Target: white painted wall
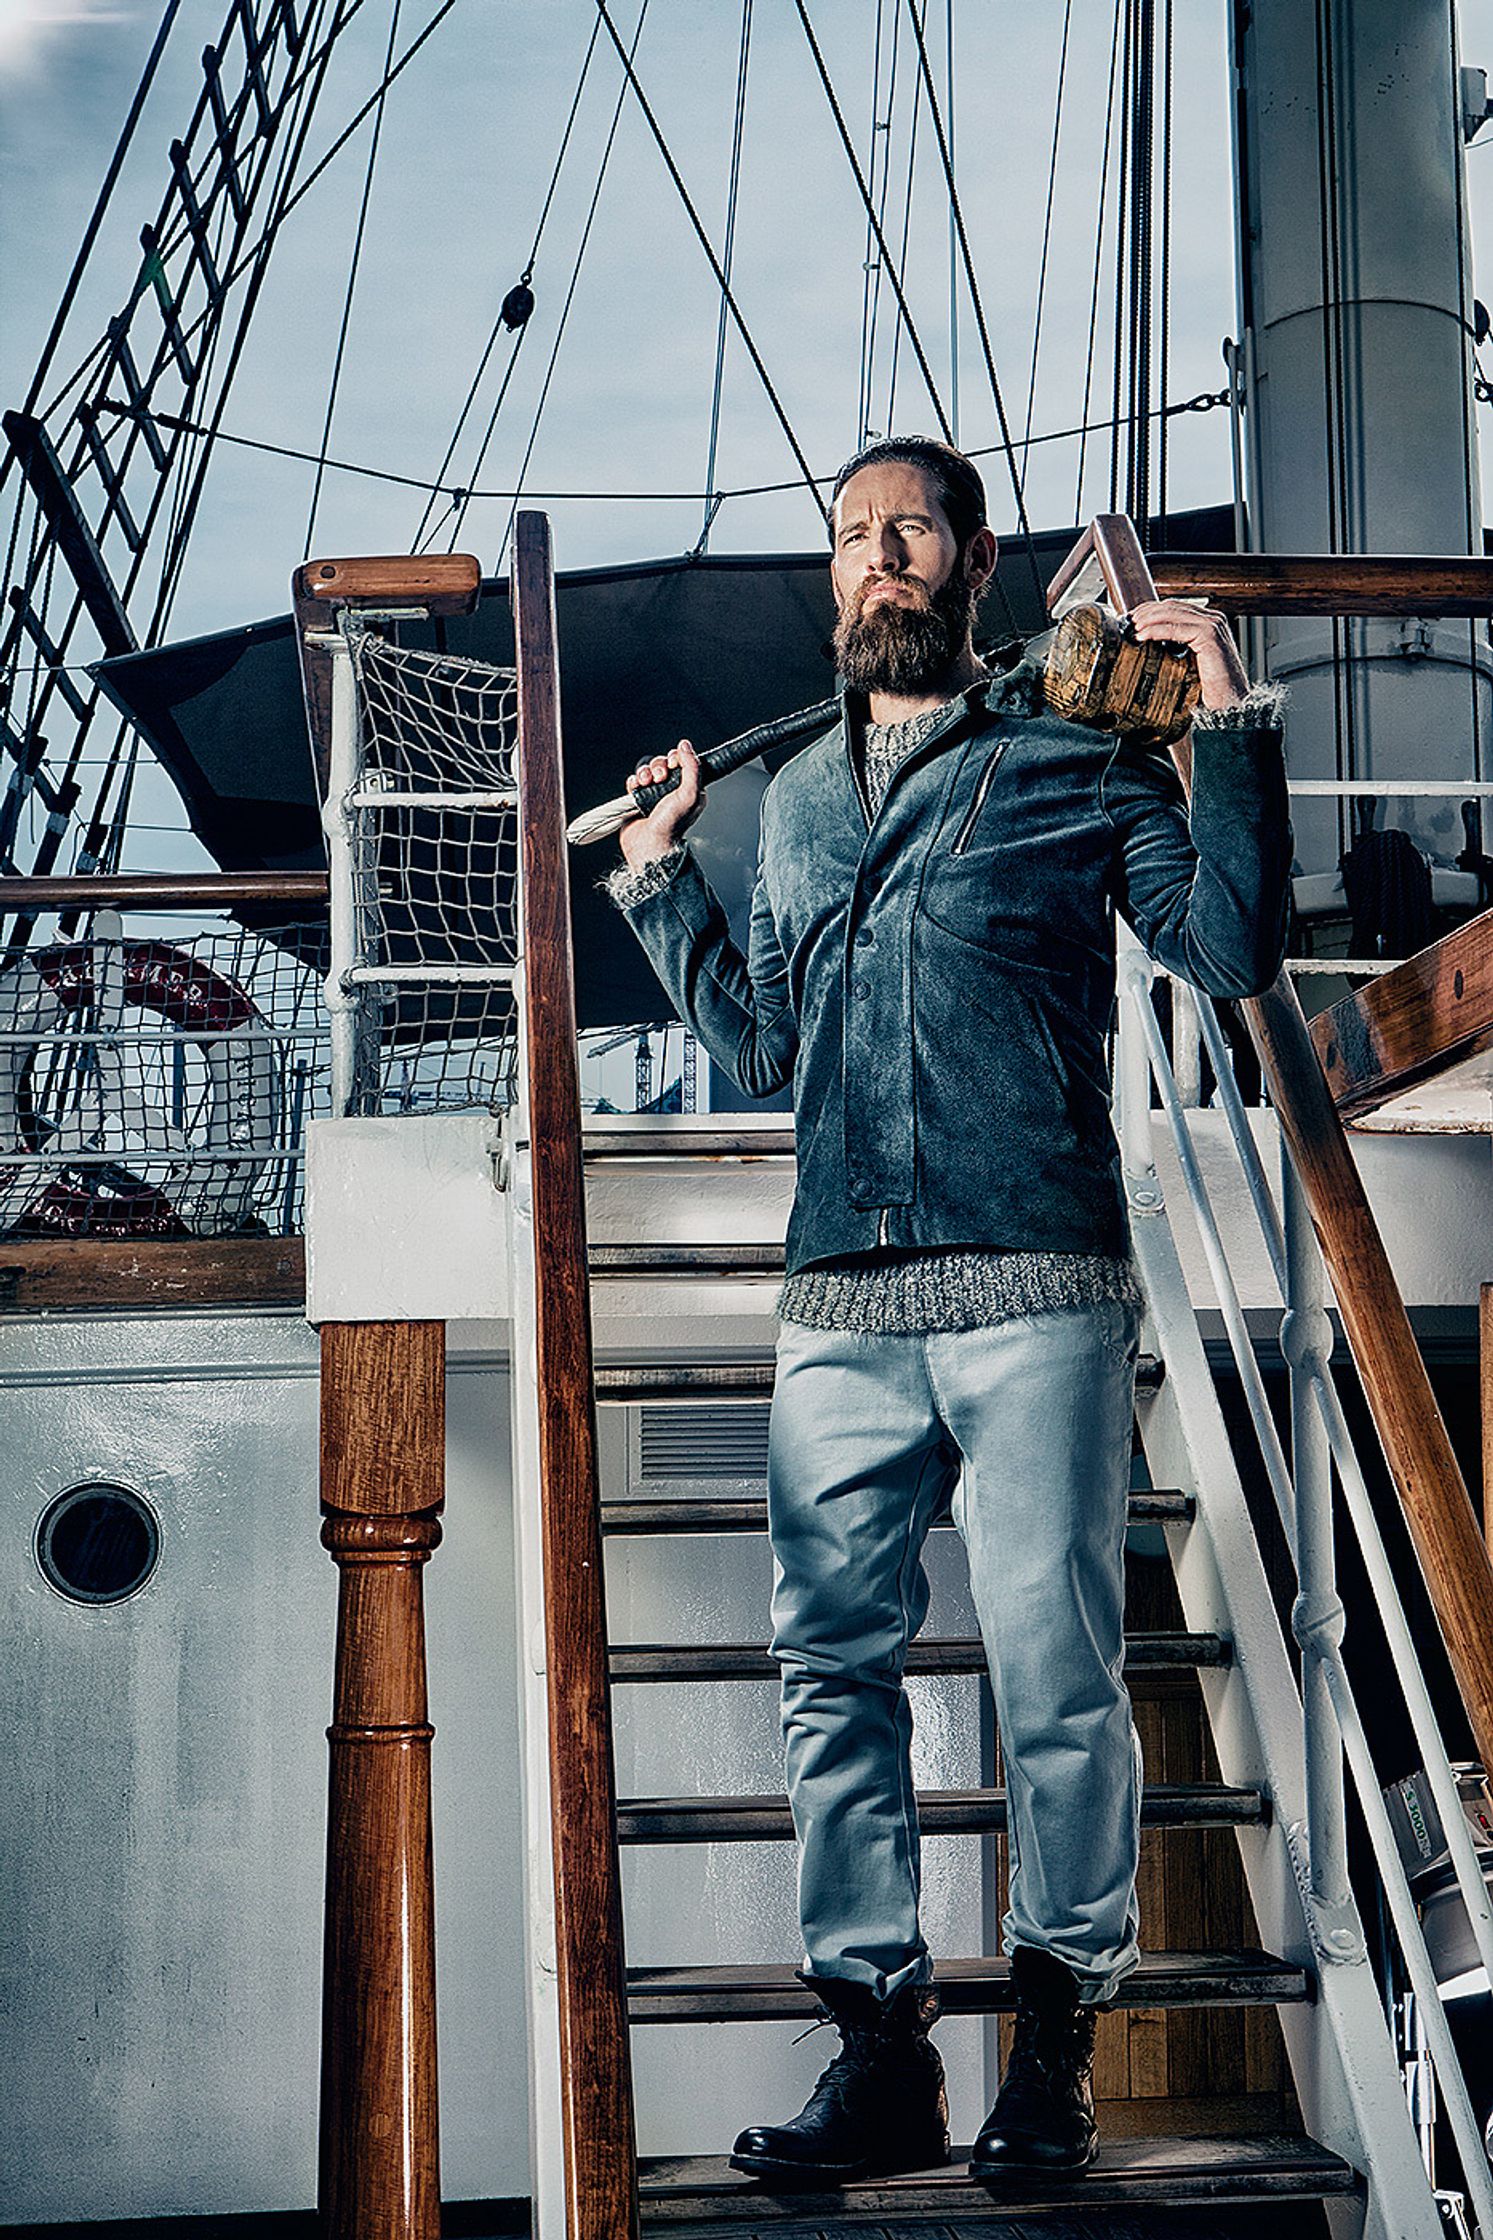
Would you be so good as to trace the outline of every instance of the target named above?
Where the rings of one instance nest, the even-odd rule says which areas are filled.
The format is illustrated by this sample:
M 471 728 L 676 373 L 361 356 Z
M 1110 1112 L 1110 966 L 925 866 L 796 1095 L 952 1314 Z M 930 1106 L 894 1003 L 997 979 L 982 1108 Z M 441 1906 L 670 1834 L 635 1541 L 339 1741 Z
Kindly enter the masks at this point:
M 316 1338 L 297 1315 L 153 1315 L 7 1322 L 0 1376 L 7 1468 L 0 1489 L 0 1617 L 8 1647 L 0 1675 L 7 1768 L 0 1799 L 6 1937 L 0 1943 L 0 2223 L 304 2209 L 314 2202 L 324 1816 L 336 1574 L 318 1539 Z M 506 1372 L 490 1345 L 452 1359 L 446 1537 L 427 1569 L 434 1760 L 444 2175 L 449 2197 L 521 2196 L 529 2187 L 521 1980 L 514 1967 L 519 1883 Z M 163 1553 L 152 1581 L 128 1603 L 91 1610 L 65 1601 L 42 1579 L 31 1550 L 37 1518 L 58 1490 L 87 1477 L 114 1478 L 146 1496 L 161 1521 Z

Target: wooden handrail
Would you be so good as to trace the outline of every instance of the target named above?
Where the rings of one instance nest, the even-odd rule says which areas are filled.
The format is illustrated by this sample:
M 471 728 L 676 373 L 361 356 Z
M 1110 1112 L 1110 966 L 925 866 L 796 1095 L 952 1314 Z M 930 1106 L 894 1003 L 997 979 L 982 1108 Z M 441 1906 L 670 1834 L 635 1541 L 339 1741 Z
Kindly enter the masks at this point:
M 30 877 L 0 877 L 0 911 L 73 912 L 101 908 L 133 908 L 163 911 L 233 908 L 255 905 L 283 905 L 300 909 L 325 906 L 328 896 L 328 880 L 325 871 L 266 873 L 141 873 Z
M 1340 1117 L 1290 977 L 1283 969 L 1269 991 L 1239 1004 L 1262 1066 L 1280 1125 L 1305 1193 L 1347 1337 L 1412 1539 L 1482 1764 L 1493 1765 L 1493 1566 Z M 1148 566 L 1129 520 L 1113 515 L 1101 517 L 1076 557 L 1095 552 L 1115 603 L 1122 610 L 1156 594 Z M 1173 750 L 1185 787 L 1189 780 L 1187 757 Z
M 553 574 L 548 518 L 527 510 L 516 517 L 513 575 L 518 684 L 523 940 L 531 1138 L 538 1406 L 566 2221 L 574 2240 L 633 2240 L 638 2228 L 637 2181 L 615 1810 L 575 1016 L 563 800 Z
M 296 568 L 292 580 L 293 613 L 313 766 L 319 797 L 325 799 L 329 777 L 329 748 L 331 717 L 331 662 L 321 639 L 336 629 L 341 608 L 407 609 L 413 614 L 448 616 L 472 612 L 479 602 L 481 573 L 479 561 L 472 555 L 452 553 L 312 560 Z
M 1461 555 L 1406 556 L 1345 554 L 1313 555 L 1159 552 L 1145 556 L 1158 596 L 1208 597 L 1231 614 L 1324 616 L 1421 615 L 1448 619 L 1486 616 L 1493 612 L 1493 560 Z M 1094 529 L 1090 527 L 1065 560 L 1047 591 L 1051 608 L 1094 550 Z M 1121 516 L 1101 516 L 1098 521 L 1125 519 Z

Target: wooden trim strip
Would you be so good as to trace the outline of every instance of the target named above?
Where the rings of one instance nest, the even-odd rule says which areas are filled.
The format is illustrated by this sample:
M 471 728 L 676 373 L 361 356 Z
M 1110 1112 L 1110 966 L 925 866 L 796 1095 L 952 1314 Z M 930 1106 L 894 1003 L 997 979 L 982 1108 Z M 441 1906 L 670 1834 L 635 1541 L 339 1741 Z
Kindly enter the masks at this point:
M 267 873 L 182 873 L 39 877 L 0 877 L 0 911 L 70 911 L 112 907 L 168 911 L 230 909 L 250 905 L 282 905 L 300 910 L 326 907 L 329 880 L 323 871 Z
M 1493 1047 L 1493 911 L 1485 911 L 1314 1017 L 1309 1024 L 1311 1039 L 1339 1112 L 1347 1119 L 1362 1116 L 1390 1098 L 1449 1065 Z
M 109 1311 L 126 1312 L 225 1305 L 302 1308 L 305 1301 L 305 1251 L 301 1237 L 195 1239 L 141 1237 L 137 1242 L 81 1238 L 0 1241 L 0 1316 Z
M 550 530 L 546 516 L 526 510 L 517 514 L 513 572 L 518 681 L 523 916 L 535 1261 L 537 1374 L 567 2231 L 586 2240 L 634 2240 L 638 2227 L 636 2160 L 612 1756 L 581 1131 L 561 758 L 558 672 Z
M 1147 557 L 1146 590 L 1120 588 L 1113 573 L 1128 539 L 1139 554 L 1132 526 L 1123 515 L 1101 515 L 1083 533 L 1052 578 L 1046 598 L 1052 608 L 1093 556 L 1098 559 L 1112 593 L 1123 607 L 1153 596 L 1206 597 L 1233 615 L 1420 615 L 1473 618 L 1493 614 L 1493 560 L 1461 555 L 1282 555 L 1222 553 L 1157 553 Z
M 1493 561 L 1465 556 L 1190 554 L 1155 554 L 1149 561 L 1157 595 L 1206 597 L 1232 615 L 1427 615 L 1446 619 L 1483 617 L 1493 612 Z

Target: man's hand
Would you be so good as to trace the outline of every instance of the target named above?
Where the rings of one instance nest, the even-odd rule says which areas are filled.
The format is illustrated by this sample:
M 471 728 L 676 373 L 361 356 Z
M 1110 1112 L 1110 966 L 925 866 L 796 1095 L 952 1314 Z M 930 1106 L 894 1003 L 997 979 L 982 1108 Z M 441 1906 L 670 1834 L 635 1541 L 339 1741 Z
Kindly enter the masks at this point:
M 665 796 L 646 816 L 634 818 L 622 827 L 618 838 L 628 866 L 636 871 L 668 854 L 701 807 L 700 762 L 689 741 L 683 740 L 667 756 L 643 760 L 626 784 L 630 794 L 642 785 L 662 783 L 673 770 L 681 774 L 678 787 Z
M 1136 638 L 1184 646 L 1192 652 L 1197 662 L 1203 705 L 1213 710 L 1233 706 L 1249 692 L 1250 684 L 1224 616 L 1177 599 L 1144 602 L 1131 610 L 1128 620 Z

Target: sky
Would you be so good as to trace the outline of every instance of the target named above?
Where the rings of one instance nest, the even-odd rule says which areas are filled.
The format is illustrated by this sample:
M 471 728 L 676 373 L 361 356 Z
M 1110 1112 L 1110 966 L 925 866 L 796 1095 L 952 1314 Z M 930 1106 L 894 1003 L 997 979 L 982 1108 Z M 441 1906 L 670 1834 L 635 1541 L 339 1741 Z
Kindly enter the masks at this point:
M 634 101 L 624 101 L 583 258 L 580 252 L 622 81 L 604 40 L 589 71 L 534 263 L 536 309 L 480 474 L 474 445 L 513 347 L 500 339 L 452 475 L 511 492 L 532 443 L 525 489 L 553 515 L 557 564 L 569 568 L 679 554 L 700 537 L 720 305 L 713 277 Z M 418 481 L 434 478 L 500 302 L 527 262 L 595 17 L 592 0 L 458 0 L 389 96 L 328 449 L 334 458 Z M 1031 431 L 1072 428 L 1083 411 L 1112 4 L 1110 0 L 959 0 L 954 16 L 953 132 L 961 194 L 1007 410 L 1018 433 L 1026 426 L 1063 28 L 1070 23 Z M 831 473 L 859 434 L 867 246 L 862 210 L 792 0 L 755 0 L 732 275 L 745 318 L 815 472 Z M 0 0 L 0 402 L 21 403 L 161 13 L 135 0 Z M 425 505 L 420 492 L 362 474 L 329 471 L 311 523 L 312 466 L 224 442 L 216 452 L 198 529 L 166 635 L 179 639 L 285 610 L 290 572 L 308 552 L 409 550 Z M 320 445 L 372 127 L 366 123 L 285 225 L 223 425 L 229 435 L 313 454 Z M 1225 0 L 1177 0 L 1170 391 L 1177 399 L 1218 390 L 1235 317 Z M 713 243 L 725 234 L 741 0 L 649 0 L 637 49 L 638 72 Z M 169 139 L 185 129 L 227 0 L 185 0 L 57 359 L 59 374 L 82 358 L 122 300 L 138 267 L 138 231 L 162 193 Z M 937 381 L 969 449 L 996 441 L 995 413 L 966 296 L 951 330 L 949 219 L 925 113 L 911 208 L 907 293 Z M 900 14 L 900 0 L 812 0 L 811 16 L 861 160 L 872 142 L 893 155 L 888 230 L 900 235 L 912 71 L 905 38 L 890 101 L 883 64 L 880 135 L 872 132 L 875 32 Z M 794 480 L 794 458 L 735 333 L 724 360 L 716 489 Z M 376 86 L 391 35 L 391 0 L 365 0 L 333 59 L 307 148 L 311 160 Z M 710 533 L 714 551 L 815 549 L 823 532 L 802 486 L 722 503 Z M 1028 455 L 1027 503 L 1037 526 L 1071 521 L 1107 499 L 1107 449 L 1096 443 L 1081 505 L 1076 442 L 1039 443 Z M 1231 486 L 1226 414 L 1183 415 L 1170 425 L 1172 504 L 1226 502 Z M 933 416 L 905 343 L 889 398 L 893 303 L 882 289 L 871 369 L 869 425 L 929 429 Z M 474 501 L 455 533 L 491 570 L 501 554 L 512 500 Z M 1493 160 L 1482 141 L 1469 154 L 1474 254 L 1493 239 Z M 1464 57 L 1493 66 L 1493 0 L 1467 0 L 1459 11 Z M 397 0 L 396 53 L 425 26 L 438 0 Z M 947 0 L 929 0 L 929 40 L 942 93 L 947 71 Z M 985 461 L 997 528 L 1015 519 L 1004 462 Z M 574 295 L 541 417 L 541 392 L 572 282 Z M 618 27 L 630 38 L 643 0 L 615 0 Z M 1108 376 L 1102 354 L 1091 411 L 1104 411 Z M 456 528 L 443 500 L 436 544 Z
M 419 478 L 434 475 L 499 302 L 524 267 L 593 21 L 591 0 L 460 0 L 389 98 L 330 449 L 337 458 Z M 701 491 L 705 480 L 719 301 L 713 277 L 632 99 L 625 104 L 527 479 L 537 491 Z M 791 0 L 755 0 L 734 262 L 739 301 L 796 433 L 817 472 L 832 470 L 857 437 L 866 238 L 859 202 Z M 0 20 L 0 265 L 6 305 L 0 383 L 7 402 L 23 393 L 158 17 L 155 9 L 82 0 L 24 0 Z M 954 140 L 962 195 L 1007 408 L 1018 430 L 1025 420 L 1064 6 L 961 3 L 955 12 Z M 365 126 L 285 228 L 225 424 L 231 434 L 317 450 L 369 140 Z M 1186 396 L 1221 386 L 1220 339 L 1234 324 L 1221 0 L 1188 0 L 1179 8 L 1172 394 Z M 1035 433 L 1081 418 L 1111 0 L 1074 0 L 1045 299 Z M 277 609 L 304 546 L 313 470 L 224 446 L 214 467 L 200 539 L 172 624 L 178 635 Z M 708 230 L 723 236 L 741 17 L 737 0 L 650 0 L 636 66 Z M 523 459 L 616 103 L 620 70 L 605 47 L 595 57 L 535 266 L 536 311 L 481 480 L 511 490 Z M 59 366 L 84 354 L 134 273 L 135 239 L 164 179 L 166 142 L 184 127 L 224 0 L 186 0 Z M 560 565 L 579 566 L 688 550 L 704 525 L 701 504 L 551 502 Z M 925 114 L 912 217 L 908 295 L 940 388 L 950 396 L 949 225 Z M 792 479 L 794 459 L 736 336 L 725 365 L 717 488 Z M 341 551 L 407 548 L 423 511 L 418 495 L 336 472 L 325 483 L 313 541 Z M 863 161 L 870 130 L 876 0 L 815 0 L 813 21 Z M 802 549 L 818 542 L 818 522 L 804 492 L 724 504 L 712 530 L 712 549 Z M 366 0 L 331 73 L 319 110 L 327 141 L 375 84 L 389 35 L 389 0 Z M 1173 427 L 1173 489 L 1180 504 L 1227 495 L 1227 431 L 1218 415 Z M 974 447 L 998 433 L 967 299 L 959 307 L 959 436 Z M 1029 503 L 1037 521 L 1074 518 L 1077 446 L 1061 442 L 1031 453 Z M 899 225 L 911 76 L 905 40 L 887 136 L 895 155 L 891 212 Z M 508 503 L 474 505 L 461 535 L 491 565 L 503 542 Z M 894 414 L 899 427 L 932 425 L 927 397 L 904 345 Z M 881 299 L 872 425 L 885 426 L 894 306 Z M 426 21 L 435 0 L 402 1 L 399 47 Z M 931 0 L 930 43 L 941 84 L 945 69 L 943 0 Z M 989 474 L 998 519 L 1010 519 L 1009 485 L 997 460 Z M 640 0 L 618 0 L 618 24 L 630 35 Z M 512 346 L 495 351 L 484 408 Z

